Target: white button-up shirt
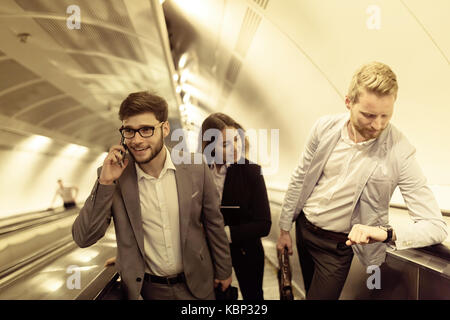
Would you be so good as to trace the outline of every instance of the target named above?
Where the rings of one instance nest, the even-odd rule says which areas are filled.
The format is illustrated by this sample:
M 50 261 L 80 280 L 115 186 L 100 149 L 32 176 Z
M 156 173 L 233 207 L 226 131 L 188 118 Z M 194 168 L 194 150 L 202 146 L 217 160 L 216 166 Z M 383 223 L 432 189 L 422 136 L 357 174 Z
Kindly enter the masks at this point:
M 306 218 L 315 225 L 323 229 L 338 232 L 349 233 L 352 203 L 357 186 L 355 182 L 359 180 L 364 168 L 364 159 L 366 158 L 368 150 L 375 140 L 375 138 L 364 142 L 356 143 L 349 138 L 347 127 L 348 121 L 341 131 L 341 136 L 325 166 L 322 175 L 303 208 Z
M 211 166 L 211 170 L 213 178 L 216 188 L 218 191 L 220 195 L 220 200 L 222 200 L 224 185 L 228 167 L 230 166 L 230 164 L 226 164 L 221 166 L 219 170 L 217 170 L 217 166 L 214 162 Z
M 146 268 L 146 272 L 154 275 L 163 276 L 168 276 L 183 272 L 179 219 L 179 212 L 177 188 L 175 174 L 176 169 L 171 159 L 170 152 L 165 146 L 166 150 L 166 157 L 164 166 L 158 178 L 153 177 L 147 174 L 136 164 L 136 168 L 144 235 L 144 243 Z

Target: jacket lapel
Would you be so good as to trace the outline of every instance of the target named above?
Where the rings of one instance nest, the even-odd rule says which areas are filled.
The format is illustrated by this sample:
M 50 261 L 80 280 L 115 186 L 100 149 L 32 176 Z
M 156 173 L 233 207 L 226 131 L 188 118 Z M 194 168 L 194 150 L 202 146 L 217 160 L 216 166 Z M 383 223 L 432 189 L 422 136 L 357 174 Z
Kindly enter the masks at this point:
M 118 182 L 129 219 L 133 230 L 135 234 L 139 248 L 143 256 L 145 257 L 144 242 L 143 227 L 140 202 L 138 185 L 135 164 L 134 160 L 129 157 L 129 163 L 121 176 L 118 180 Z
M 238 172 L 239 168 L 237 164 L 232 164 L 227 168 L 222 195 L 221 205 L 236 205 L 238 201 L 241 197 L 239 196 L 242 190 L 238 190 L 237 187 L 243 186 L 242 177 Z
M 328 135 L 324 136 L 321 140 L 313 157 L 308 171 L 305 176 L 302 190 L 302 194 L 300 198 L 306 201 L 312 192 L 316 185 L 330 156 L 336 145 L 340 137 L 341 133 L 341 126 L 339 125 Z
M 174 164 L 176 168 L 175 173 L 177 188 L 179 211 L 180 232 L 181 238 L 181 248 L 183 249 L 186 241 L 187 233 L 189 225 L 191 212 L 192 190 L 192 182 L 191 175 L 187 168 L 185 164 L 179 164 L 181 165 Z

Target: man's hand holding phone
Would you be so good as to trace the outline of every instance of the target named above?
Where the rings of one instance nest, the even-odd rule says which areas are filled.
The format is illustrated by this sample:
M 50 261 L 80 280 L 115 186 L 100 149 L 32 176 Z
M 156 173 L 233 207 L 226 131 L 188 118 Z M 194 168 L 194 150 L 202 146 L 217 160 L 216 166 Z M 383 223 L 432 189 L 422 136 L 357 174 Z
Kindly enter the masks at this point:
M 106 185 L 111 185 L 120 177 L 124 170 L 128 166 L 129 160 L 125 157 L 127 150 L 125 145 L 122 140 L 120 145 L 115 145 L 111 147 L 107 156 L 104 161 L 101 173 L 99 179 L 99 183 Z

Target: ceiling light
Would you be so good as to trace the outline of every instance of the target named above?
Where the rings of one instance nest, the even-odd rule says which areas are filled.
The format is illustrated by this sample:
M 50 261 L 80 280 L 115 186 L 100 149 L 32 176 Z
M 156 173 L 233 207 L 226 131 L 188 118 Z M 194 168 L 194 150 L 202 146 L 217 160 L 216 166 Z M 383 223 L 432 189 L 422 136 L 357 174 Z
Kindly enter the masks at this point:
M 179 69 L 181 69 L 185 67 L 187 60 L 187 53 L 184 53 L 181 57 L 178 64 Z
M 185 93 L 185 95 L 183 97 L 183 102 L 187 104 L 188 102 L 189 104 L 190 97 L 190 93 Z
M 74 144 L 70 144 L 62 151 L 62 155 L 67 156 L 81 156 L 87 153 L 90 150 L 86 147 Z
M 49 138 L 44 136 L 38 135 L 34 135 L 25 140 L 21 146 L 22 147 L 27 150 L 34 151 L 42 151 L 46 149 L 50 144 L 52 140 Z
M 189 70 L 187 70 L 187 69 L 183 71 L 180 78 L 180 82 L 181 84 L 185 83 L 190 75 Z

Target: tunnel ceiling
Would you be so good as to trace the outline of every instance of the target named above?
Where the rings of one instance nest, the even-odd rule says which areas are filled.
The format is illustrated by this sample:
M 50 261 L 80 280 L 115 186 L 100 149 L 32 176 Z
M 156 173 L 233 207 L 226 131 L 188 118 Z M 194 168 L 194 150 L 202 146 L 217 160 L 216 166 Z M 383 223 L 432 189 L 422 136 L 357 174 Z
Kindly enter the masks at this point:
M 0 7 L 0 113 L 2 127 L 18 128 L 22 130 L 105 150 L 117 142 L 119 135 L 117 129 L 120 125 L 117 114 L 120 103 L 131 91 L 150 90 L 164 96 L 168 101 L 171 120 L 177 122 L 178 106 L 171 74 L 164 49 L 165 26 L 159 22 L 157 15 L 163 14 L 158 1 L 134 0 L 60 0 L 56 1 L 40 0 L 1 0 Z M 70 29 L 68 19 L 76 12 L 67 10 L 73 4 L 80 8 L 80 29 Z

